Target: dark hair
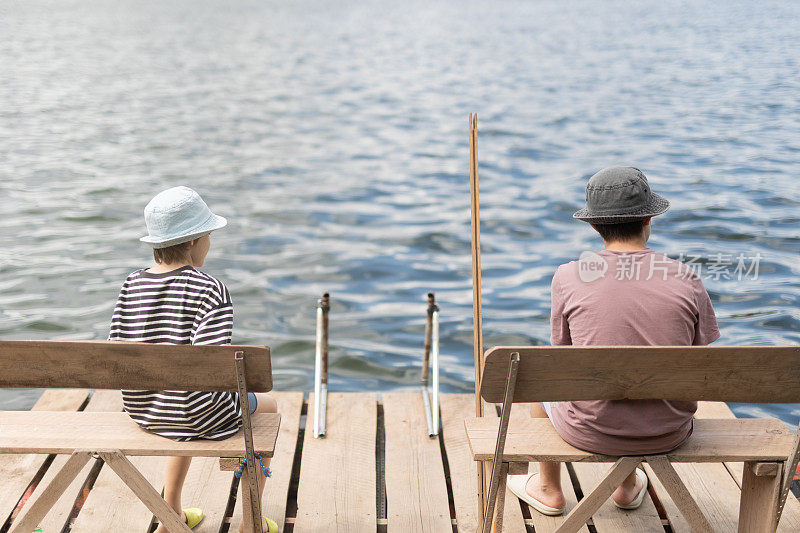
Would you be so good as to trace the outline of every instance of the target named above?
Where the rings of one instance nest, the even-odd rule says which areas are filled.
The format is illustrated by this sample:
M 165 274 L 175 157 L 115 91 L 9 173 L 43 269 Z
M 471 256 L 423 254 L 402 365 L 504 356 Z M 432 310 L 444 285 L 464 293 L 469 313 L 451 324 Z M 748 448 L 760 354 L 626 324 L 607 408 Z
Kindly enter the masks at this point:
M 163 248 L 154 248 L 153 253 L 154 259 L 157 264 L 165 263 L 170 264 L 187 261 L 190 259 L 189 248 L 189 241 Z
M 622 241 L 627 241 L 635 239 L 641 236 L 643 232 L 645 219 L 629 222 L 610 224 L 592 224 L 601 236 L 605 242 Z

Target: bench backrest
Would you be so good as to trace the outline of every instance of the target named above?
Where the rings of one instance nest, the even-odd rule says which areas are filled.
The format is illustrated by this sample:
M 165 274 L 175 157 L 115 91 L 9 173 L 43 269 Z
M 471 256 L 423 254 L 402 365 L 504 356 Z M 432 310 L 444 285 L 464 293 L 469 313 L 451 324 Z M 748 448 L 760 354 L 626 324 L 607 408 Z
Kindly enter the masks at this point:
M 241 351 L 244 355 L 247 391 L 268 393 L 272 388 L 272 380 L 269 348 L 265 346 L 242 346 L 236 345 L 216 346 L 174 345 L 111 341 L 0 341 L 0 388 L 91 388 L 98 389 L 234 391 L 238 390 L 234 354 Z
M 683 401 L 715 401 L 765 403 L 800 403 L 800 347 L 764 346 L 690 346 L 667 347 L 528 346 L 524 347 L 497 347 L 487 350 L 481 384 L 481 395 L 487 402 L 502 403 L 505 392 L 511 353 L 517 352 L 521 356 L 513 399 L 514 402 L 652 399 Z

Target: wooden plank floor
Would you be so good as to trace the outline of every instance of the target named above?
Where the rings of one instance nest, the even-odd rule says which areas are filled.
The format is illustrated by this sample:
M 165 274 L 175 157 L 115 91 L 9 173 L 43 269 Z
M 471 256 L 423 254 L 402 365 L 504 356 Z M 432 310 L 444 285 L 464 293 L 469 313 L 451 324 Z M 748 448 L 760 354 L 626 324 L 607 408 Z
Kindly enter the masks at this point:
M 736 531 L 738 522 L 740 487 L 743 463 L 712 463 L 690 464 L 683 463 L 674 465 L 692 495 L 716 531 Z M 665 507 L 673 532 L 689 532 L 690 528 L 670 498 L 666 495 L 660 482 L 652 473 L 650 467 L 646 465 L 646 471 Z M 800 502 L 789 494 L 778 531 L 787 533 L 800 531 Z M 696 417 L 701 418 L 730 418 L 734 417 L 728 406 L 720 402 L 701 402 Z
M 648 494 L 640 508 L 633 512 L 622 510 L 616 507 L 610 499 L 605 502 L 593 516 L 593 523 L 598 533 L 626 531 L 645 532 L 664 532 L 663 526 L 651 498 Z M 604 475 L 611 467 L 610 463 L 582 464 L 577 463 L 573 465 L 582 490 L 584 494 L 589 494 L 597 485 Z
M 301 414 L 303 406 L 303 392 L 272 392 L 272 396 L 276 399 L 278 406 L 278 411 L 281 415 L 281 427 L 276 444 L 275 453 L 270 465 L 272 476 L 267 482 L 262 503 L 262 508 L 265 516 L 269 517 L 278 523 L 280 532 L 284 530 L 288 494 L 297 445 Z M 242 520 L 242 512 L 241 505 L 236 504 L 231 527 L 234 532 Z M 239 487 L 236 502 L 241 501 L 241 487 Z
M 562 465 L 561 473 L 562 487 L 566 499 L 565 508 L 565 513 L 560 516 L 547 516 L 538 512 L 526 504 L 521 504 L 529 510 L 526 514 L 530 515 L 530 519 L 526 523 L 532 526 L 537 533 L 552 533 L 559 527 L 564 520 L 564 517 L 576 506 L 578 501 L 566 465 Z M 512 406 L 511 421 L 530 416 L 530 404 L 515 404 Z M 529 473 L 533 473 L 538 472 L 538 463 L 529 463 Z M 513 494 L 509 492 L 507 498 L 512 502 L 518 502 L 517 498 Z M 588 529 L 584 524 L 581 533 L 587 533 Z
M 145 532 L 149 530 L 152 523 L 152 514 L 113 470 L 104 465 L 76 519 L 71 528 L 71 532 L 92 533 L 103 530 L 108 531 Z M 167 457 L 129 457 L 130 461 L 158 491 L 162 491 L 164 479 L 164 467 Z
M 326 437 L 315 439 L 311 430 L 305 432 L 302 455 L 297 502 L 298 512 L 294 530 L 307 532 L 354 531 L 374 531 L 377 523 L 376 504 L 376 466 L 377 398 L 375 394 L 355 393 L 330 393 L 327 400 L 326 423 Z M 308 411 L 308 420 L 313 420 L 313 395 L 311 395 Z
M 427 427 L 422 395 L 394 394 L 384 394 L 383 399 L 385 431 L 385 475 L 387 507 L 388 533 L 413 531 L 434 533 L 451 530 L 451 525 L 447 490 L 441 453 L 438 439 L 419 437 L 420 430 Z
M 49 457 L 42 455 L 26 454 L 28 455 L 0 455 L 0 479 L 2 479 L 2 490 L 0 490 L 0 521 L 8 521 L 18 503 Z M 76 389 L 72 390 L 48 390 L 41 396 L 32 409 L 46 411 L 74 411 L 80 409 L 88 397 L 90 391 L 83 389 Z
M 397 532 L 401 531 L 474 532 L 478 524 L 476 464 L 472 461 L 462 421 L 474 411 L 474 397 L 468 394 L 446 394 L 441 397 L 442 432 L 440 438 L 429 438 L 420 393 L 333 393 L 328 396 L 327 437 L 315 440 L 305 426 L 313 419 L 313 396 L 309 406 L 300 392 L 275 392 L 283 420 L 264 500 L 264 514 L 279 522 L 281 532 L 354 531 Z M 156 527 L 153 517 L 108 467 L 91 460 L 40 525 L 43 532 L 117 531 L 147 533 Z M 182 495 L 185 506 L 202 506 L 207 517 L 194 531 L 205 533 L 235 532 L 241 516 L 233 473 L 220 471 L 216 458 L 194 458 Z M 676 464 L 675 467 L 717 532 L 736 531 L 742 464 Z M 635 511 L 622 511 L 606 501 L 589 523 L 597 533 L 624 531 L 682 532 L 690 530 L 650 468 L 645 466 L 656 501 L 648 495 L 643 506 Z M 43 487 L 65 460 L 64 456 L 0 455 L 0 512 L 6 527 L 23 494 L 29 493 L 26 505 L 36 500 Z M 506 492 L 504 531 L 514 533 L 554 531 L 564 518 L 542 516 Z M 610 464 L 574 464 L 571 473 L 563 466 L 562 480 L 567 498 L 567 512 L 576 505 L 579 496 L 590 491 Z M 82 408 L 89 391 L 46 391 L 34 408 L 38 410 L 74 410 Z M 157 488 L 163 486 L 163 457 L 136 457 L 131 459 Z M 119 411 L 121 403 L 118 392 L 96 391 L 84 409 L 94 411 Z M 800 502 L 790 496 L 778 531 L 800 531 Z M 726 404 L 702 403 L 697 416 L 711 418 L 733 417 Z M 528 416 L 528 406 L 515 405 L 512 417 Z
M 83 469 L 40 524 L 43 531 L 61 531 L 69 519 L 75 502 L 92 470 L 100 460 L 96 459 L 89 462 Z M 122 399 L 119 391 L 112 391 L 104 390 L 95 392 L 84 410 L 89 411 L 122 411 Z M 59 471 L 69 457 L 65 455 L 58 455 L 48 469 L 45 475 L 37 488 L 33 493 L 26 504 L 31 504 L 36 500 L 55 474 Z
M 477 467 L 471 455 L 464 427 L 464 418 L 475 415 L 475 396 L 464 394 L 445 394 L 440 396 L 440 406 L 442 426 L 442 435 L 450 472 L 456 522 L 459 531 L 477 532 L 479 521 L 479 515 L 477 495 Z M 504 531 L 511 533 L 525 533 L 526 527 L 519 502 L 510 490 L 506 491 L 504 511 Z

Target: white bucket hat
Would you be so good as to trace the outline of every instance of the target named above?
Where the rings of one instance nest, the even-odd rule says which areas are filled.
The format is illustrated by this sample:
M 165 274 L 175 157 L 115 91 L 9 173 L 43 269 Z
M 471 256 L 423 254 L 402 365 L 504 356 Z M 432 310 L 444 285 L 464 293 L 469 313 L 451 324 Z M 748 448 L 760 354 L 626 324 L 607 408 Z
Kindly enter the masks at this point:
M 166 190 L 156 195 L 147 205 L 144 210 L 145 221 L 149 235 L 142 237 L 140 241 L 149 244 L 154 248 L 164 248 L 192 240 L 225 226 L 227 222 L 225 218 L 214 214 L 196 191 L 188 187 L 178 186 Z

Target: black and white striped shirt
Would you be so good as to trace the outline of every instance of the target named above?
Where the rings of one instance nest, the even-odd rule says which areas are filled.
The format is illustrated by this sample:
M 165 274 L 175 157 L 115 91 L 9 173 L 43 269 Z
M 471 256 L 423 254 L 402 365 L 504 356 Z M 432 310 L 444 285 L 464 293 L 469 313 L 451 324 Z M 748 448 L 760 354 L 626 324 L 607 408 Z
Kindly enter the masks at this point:
M 233 322 L 233 308 L 228 290 L 221 281 L 190 266 L 185 266 L 176 270 L 160 274 L 150 273 L 143 269 L 131 273 L 123 284 L 112 318 L 109 340 L 171 344 L 230 344 Z M 174 391 L 144 391 L 122 390 L 124 410 L 142 427 L 159 435 L 181 441 L 201 438 L 219 440 L 235 435 L 240 426 L 241 411 L 237 392 Z

